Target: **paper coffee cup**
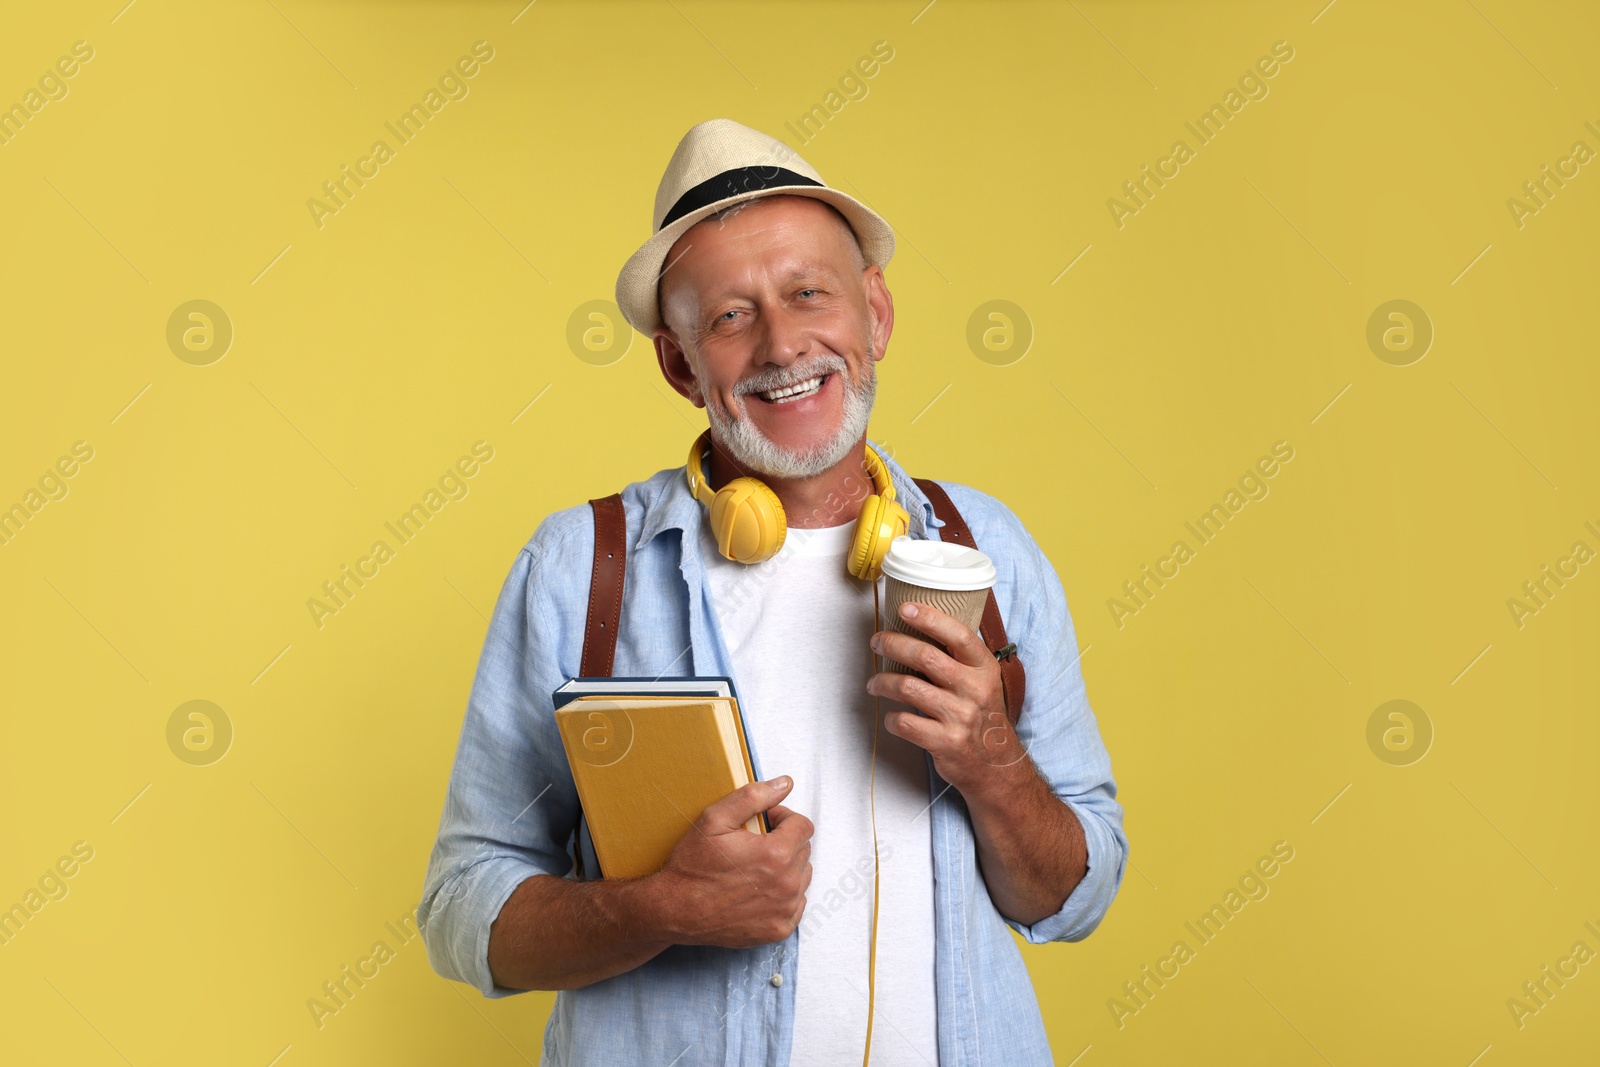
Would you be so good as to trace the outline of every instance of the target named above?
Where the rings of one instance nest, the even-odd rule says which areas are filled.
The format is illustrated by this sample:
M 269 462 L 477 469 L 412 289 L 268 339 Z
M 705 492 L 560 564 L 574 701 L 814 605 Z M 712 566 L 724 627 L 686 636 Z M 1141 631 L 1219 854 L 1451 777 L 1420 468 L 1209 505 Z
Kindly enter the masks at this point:
M 906 601 L 931 606 L 978 630 L 989 593 L 996 580 L 996 571 L 990 558 L 981 551 L 949 542 L 918 540 L 902 535 L 892 541 L 881 568 L 886 578 L 885 628 L 910 635 L 947 652 L 945 646 L 900 617 L 900 608 Z M 921 673 L 886 656 L 880 656 L 885 671 L 925 677 Z

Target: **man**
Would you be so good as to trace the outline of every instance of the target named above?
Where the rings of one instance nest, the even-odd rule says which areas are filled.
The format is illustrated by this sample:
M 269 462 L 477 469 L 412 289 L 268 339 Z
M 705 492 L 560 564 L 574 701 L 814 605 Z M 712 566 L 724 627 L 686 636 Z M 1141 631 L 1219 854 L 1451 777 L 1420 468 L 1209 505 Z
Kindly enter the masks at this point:
M 733 678 L 757 765 L 766 776 L 707 807 L 658 873 L 633 880 L 578 880 L 574 860 L 586 850 L 577 797 L 552 714 L 551 691 L 579 672 L 595 538 L 593 510 L 584 504 L 547 516 L 517 558 L 501 593 L 478 668 L 419 912 L 433 968 L 494 998 L 529 989 L 560 989 L 544 1042 L 546 1064 L 836 1064 L 860 1059 L 871 1019 L 872 1064 L 1049 1064 L 1052 1058 L 1028 975 L 1007 926 L 1031 942 L 1084 939 L 1099 923 L 1120 885 L 1128 847 L 1110 764 L 1087 700 L 1061 581 L 1022 524 L 999 500 L 962 485 L 942 484 L 998 573 L 993 596 L 1027 670 L 1026 698 L 1012 729 L 996 657 L 970 627 L 930 606 L 904 620 L 945 649 L 873 623 L 882 585 L 845 573 L 851 525 L 869 490 L 866 429 L 895 317 L 882 269 L 893 252 L 892 231 L 874 212 L 834 189 L 781 143 L 726 119 L 696 125 L 680 143 L 657 192 L 653 236 L 621 272 L 617 300 L 630 324 L 652 337 L 662 374 L 709 417 L 705 478 L 713 491 L 739 475 L 760 478 L 775 495 L 789 526 L 778 554 L 749 565 L 724 558 L 680 466 L 625 487 L 626 574 L 613 673 L 619 676 L 724 675 Z M 879 449 L 913 539 L 943 539 L 930 497 Z M 926 676 L 876 670 L 874 652 Z M 772 832 L 753 835 L 742 824 L 764 810 Z

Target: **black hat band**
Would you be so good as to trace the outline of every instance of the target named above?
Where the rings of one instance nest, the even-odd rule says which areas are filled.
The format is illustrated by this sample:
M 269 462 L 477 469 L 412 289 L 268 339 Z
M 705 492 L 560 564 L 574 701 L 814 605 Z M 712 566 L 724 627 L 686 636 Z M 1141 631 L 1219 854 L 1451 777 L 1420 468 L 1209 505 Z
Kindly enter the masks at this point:
M 773 166 L 754 166 L 730 169 L 692 187 L 683 194 L 664 217 L 660 229 L 705 206 L 748 192 L 777 188 L 802 186 L 823 187 L 823 183 L 786 169 Z

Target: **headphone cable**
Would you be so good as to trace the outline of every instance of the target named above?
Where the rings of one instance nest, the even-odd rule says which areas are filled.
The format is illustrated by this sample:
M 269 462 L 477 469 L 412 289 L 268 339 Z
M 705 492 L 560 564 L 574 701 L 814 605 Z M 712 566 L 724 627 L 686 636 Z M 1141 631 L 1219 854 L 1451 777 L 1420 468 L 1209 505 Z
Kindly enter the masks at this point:
M 868 1015 L 863 1067 L 869 1067 L 871 1040 L 874 1014 L 876 937 L 878 928 L 879 892 L 879 855 L 875 813 L 875 775 L 878 732 L 881 728 L 881 697 L 875 696 L 873 743 L 869 779 L 869 807 L 872 830 L 874 866 L 873 891 L 873 911 L 869 939 Z M 874 630 L 881 628 L 881 614 L 877 579 L 871 579 L 874 597 Z M 869 658 L 874 675 L 878 670 L 878 658 L 869 646 Z

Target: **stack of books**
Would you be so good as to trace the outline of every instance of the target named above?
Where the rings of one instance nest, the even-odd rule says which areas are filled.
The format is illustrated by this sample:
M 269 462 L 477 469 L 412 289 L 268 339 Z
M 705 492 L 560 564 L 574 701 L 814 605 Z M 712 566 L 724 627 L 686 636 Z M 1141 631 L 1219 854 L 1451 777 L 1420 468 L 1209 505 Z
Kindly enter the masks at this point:
M 731 679 L 725 677 L 609 678 L 572 678 L 553 692 L 555 716 L 603 878 L 635 878 L 659 871 L 682 836 L 689 831 L 706 807 L 741 786 L 760 779 L 752 757 Z M 765 833 L 770 829 L 764 813 L 744 824 L 750 832 Z

